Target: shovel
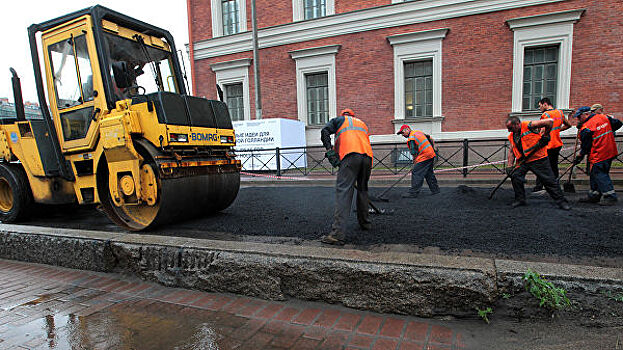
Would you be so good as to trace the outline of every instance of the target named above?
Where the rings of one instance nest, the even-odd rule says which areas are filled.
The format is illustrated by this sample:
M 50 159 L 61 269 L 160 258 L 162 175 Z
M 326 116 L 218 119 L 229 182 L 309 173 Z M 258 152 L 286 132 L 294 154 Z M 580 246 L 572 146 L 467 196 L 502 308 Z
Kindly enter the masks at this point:
M 568 180 L 565 184 L 564 182 L 563 188 L 564 192 L 571 193 L 576 193 L 576 191 L 573 183 L 571 183 L 572 176 L 573 174 L 573 170 L 575 166 L 575 162 L 573 162 L 570 169 L 569 174 Z M 575 142 L 573 158 L 574 161 L 576 156 L 578 143 L 579 134 L 576 137 Z
M 507 179 L 511 177 L 520 166 L 535 153 L 541 148 L 537 148 L 531 152 L 527 155 L 523 156 L 525 157 L 515 165 L 511 172 L 504 177 L 489 194 L 488 199 L 491 200 L 498 189 L 505 183 Z
M 368 199 L 369 209 L 369 213 L 381 215 L 389 215 L 393 214 L 393 210 L 380 209 L 375 205 L 374 205 L 370 199 Z M 358 188 L 355 184 L 354 187 L 358 192 L 359 190 Z

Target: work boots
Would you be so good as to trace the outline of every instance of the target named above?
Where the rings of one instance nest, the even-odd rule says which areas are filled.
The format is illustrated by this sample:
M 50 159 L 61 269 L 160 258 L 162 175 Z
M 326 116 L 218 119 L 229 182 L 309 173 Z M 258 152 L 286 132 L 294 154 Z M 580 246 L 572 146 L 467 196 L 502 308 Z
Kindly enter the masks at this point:
M 600 201 L 601 196 L 594 196 L 586 195 L 588 196 L 579 199 L 578 201 L 581 203 L 599 203 Z
M 526 206 L 527 204 L 528 203 L 524 200 L 516 200 L 511 204 L 512 208 L 516 208 L 522 206 Z
M 559 208 L 567 211 L 571 209 L 571 206 L 569 204 L 566 200 L 563 200 L 556 203 Z
M 616 197 L 608 196 L 604 196 L 600 203 L 598 204 L 601 206 L 612 206 L 616 205 L 617 201 L 617 199 Z

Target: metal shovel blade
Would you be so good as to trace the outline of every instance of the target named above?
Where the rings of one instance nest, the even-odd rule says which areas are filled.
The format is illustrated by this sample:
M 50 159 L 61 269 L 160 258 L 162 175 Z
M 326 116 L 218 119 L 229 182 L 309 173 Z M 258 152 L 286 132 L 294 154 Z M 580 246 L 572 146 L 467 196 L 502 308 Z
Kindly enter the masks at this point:
M 564 192 L 569 193 L 576 193 L 575 186 L 570 182 L 566 182 L 565 184 L 564 182 L 563 188 Z

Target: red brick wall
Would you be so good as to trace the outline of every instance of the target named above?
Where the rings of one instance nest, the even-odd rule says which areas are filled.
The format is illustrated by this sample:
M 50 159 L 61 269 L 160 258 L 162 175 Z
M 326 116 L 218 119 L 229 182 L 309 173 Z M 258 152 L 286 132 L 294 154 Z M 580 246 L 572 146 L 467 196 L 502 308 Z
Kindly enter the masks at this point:
M 256 5 L 258 28 L 260 28 L 293 22 L 293 13 L 292 0 L 273 0 L 269 1 L 265 0 L 256 1 Z M 247 16 L 249 20 L 248 28 L 251 29 L 251 1 L 247 0 L 248 2 L 247 10 L 248 15 Z
M 611 14 L 623 12 L 623 4 L 618 0 L 574 0 L 559 3 L 466 17 L 352 34 L 264 49 L 260 53 L 262 81 L 263 111 L 265 117 L 293 117 L 297 115 L 296 98 L 296 66 L 287 51 L 320 46 L 339 44 L 341 48 L 336 56 L 337 110 L 347 107 L 353 108 L 369 126 L 373 134 L 388 134 L 393 132 L 394 85 L 393 78 L 393 50 L 386 39 L 388 35 L 439 28 L 451 28 L 443 42 L 442 67 L 442 112 L 445 117 L 441 131 L 454 131 L 492 129 L 502 129 L 506 118 L 511 109 L 513 41 L 513 33 L 504 22 L 508 19 L 567 10 L 586 8 L 586 12 L 574 28 L 570 106 L 589 105 L 599 102 L 605 106 L 607 112 L 623 117 L 623 47 L 620 43 L 623 31 L 620 18 Z M 208 64 L 251 56 L 250 52 L 197 61 L 195 66 L 197 73 L 195 82 L 199 94 L 214 98 L 214 75 Z M 251 78 L 250 82 L 252 113 L 254 117 L 253 69 L 250 69 Z
M 335 0 L 335 14 L 342 13 L 368 8 L 376 7 L 391 4 L 391 0 Z
M 289 23 L 293 21 L 293 11 L 292 0 L 258 0 L 256 4 L 258 28 L 262 28 Z M 205 40 L 212 37 L 211 20 L 211 0 L 187 0 L 190 12 L 190 20 L 191 32 L 194 36 L 195 41 Z M 348 12 L 357 10 L 391 4 L 391 0 L 335 0 L 335 13 L 341 13 Z M 247 27 L 250 31 L 252 26 L 251 19 L 251 0 L 246 0 Z

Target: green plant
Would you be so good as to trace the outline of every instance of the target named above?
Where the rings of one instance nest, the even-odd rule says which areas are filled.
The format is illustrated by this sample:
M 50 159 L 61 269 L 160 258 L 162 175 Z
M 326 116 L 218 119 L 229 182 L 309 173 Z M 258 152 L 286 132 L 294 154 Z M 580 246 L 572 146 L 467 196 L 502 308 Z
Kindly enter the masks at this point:
M 524 280 L 526 290 L 530 292 L 533 296 L 539 300 L 539 307 L 546 307 L 552 310 L 562 309 L 571 305 L 570 301 L 567 296 L 567 291 L 563 288 L 555 287 L 553 283 L 548 281 L 537 273 L 529 269 L 524 275 L 522 279 Z
M 509 299 L 512 295 L 508 293 L 503 293 L 502 296 L 503 299 Z
M 478 312 L 479 317 L 481 317 L 488 325 L 489 323 L 488 314 L 492 314 L 493 312 L 492 308 L 491 307 L 487 307 L 487 308 L 483 310 L 476 308 L 476 309 Z
M 601 292 L 609 299 L 618 302 L 623 302 L 623 293 L 620 293 L 614 294 L 610 291 L 605 291 L 607 292 Z

